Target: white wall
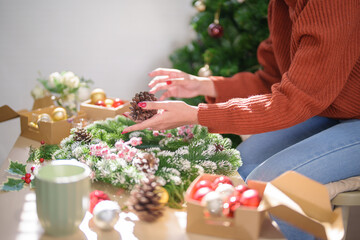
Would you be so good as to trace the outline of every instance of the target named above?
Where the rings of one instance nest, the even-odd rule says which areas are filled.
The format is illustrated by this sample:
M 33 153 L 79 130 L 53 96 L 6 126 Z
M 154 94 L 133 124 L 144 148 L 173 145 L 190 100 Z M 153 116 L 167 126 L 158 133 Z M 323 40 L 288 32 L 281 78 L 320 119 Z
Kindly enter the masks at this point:
M 130 99 L 136 92 L 147 90 L 147 84 L 150 79 L 146 74 L 157 67 L 171 67 L 168 57 L 176 48 L 186 45 L 194 35 L 189 23 L 196 11 L 191 5 L 191 0 L 64 0 L 60 1 L 52 0 L 0 0 L 0 106 L 7 104 L 16 110 L 31 108 L 33 101 L 29 91 L 37 84 L 36 80 L 40 75 L 46 77 L 51 73 L 57 71 L 69 70 L 80 76 L 93 79 L 96 87 L 104 88 L 108 96 Z M 4 160 L 20 132 L 19 119 L 0 124 L 0 162 Z

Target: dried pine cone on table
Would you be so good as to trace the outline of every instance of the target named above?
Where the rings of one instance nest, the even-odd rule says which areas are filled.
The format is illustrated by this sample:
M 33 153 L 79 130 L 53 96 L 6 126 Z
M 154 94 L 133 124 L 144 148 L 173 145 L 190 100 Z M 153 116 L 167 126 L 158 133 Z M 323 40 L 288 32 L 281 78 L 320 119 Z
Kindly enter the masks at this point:
M 149 175 L 145 179 L 131 191 L 129 200 L 127 204 L 130 210 L 134 211 L 138 216 L 140 220 L 148 222 L 153 222 L 159 218 L 163 215 L 164 208 L 164 204 L 160 202 L 161 198 L 161 194 L 158 189 L 161 186 L 156 181 L 156 177 L 153 175 Z
M 74 141 L 89 143 L 92 139 L 92 137 L 91 133 L 88 133 L 86 129 L 81 127 L 77 127 L 74 131 L 73 134 L 74 132 Z
M 132 102 L 130 102 L 131 106 L 130 107 L 131 112 L 130 115 L 135 121 L 143 121 L 148 119 L 157 114 L 157 110 L 149 110 L 143 109 L 140 107 L 138 105 L 139 102 L 148 101 L 157 101 L 157 99 L 155 96 L 155 95 L 145 91 L 146 92 L 141 92 L 136 94 L 134 98 L 132 98 Z
M 143 172 L 147 174 L 155 174 L 159 164 L 159 159 L 155 157 L 153 153 L 149 153 L 141 152 L 142 153 L 138 153 L 136 157 L 133 160 L 133 164 L 138 170 Z

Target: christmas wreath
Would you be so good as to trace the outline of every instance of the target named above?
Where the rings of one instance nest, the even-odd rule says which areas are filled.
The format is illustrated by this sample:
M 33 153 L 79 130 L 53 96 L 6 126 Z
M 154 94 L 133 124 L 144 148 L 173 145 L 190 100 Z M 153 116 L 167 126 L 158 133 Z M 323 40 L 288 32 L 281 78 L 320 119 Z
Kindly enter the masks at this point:
M 91 177 L 93 181 L 102 181 L 130 191 L 147 175 L 155 175 L 159 184 L 165 188 L 169 194 L 168 206 L 174 208 L 181 208 L 184 201 L 184 193 L 192 181 L 202 173 L 229 175 L 235 172 L 242 164 L 239 152 L 231 147 L 231 140 L 220 135 L 208 133 L 207 128 L 198 125 L 181 127 L 164 131 L 155 131 L 147 130 L 137 131 L 125 134 L 121 134 L 126 127 L 135 124 L 131 120 L 122 116 L 102 121 L 97 121 L 83 128 L 73 128 L 69 137 L 62 140 L 59 146 L 43 144 L 38 148 L 30 148 L 28 162 L 38 165 L 45 159 L 76 159 L 88 165 L 92 170 Z

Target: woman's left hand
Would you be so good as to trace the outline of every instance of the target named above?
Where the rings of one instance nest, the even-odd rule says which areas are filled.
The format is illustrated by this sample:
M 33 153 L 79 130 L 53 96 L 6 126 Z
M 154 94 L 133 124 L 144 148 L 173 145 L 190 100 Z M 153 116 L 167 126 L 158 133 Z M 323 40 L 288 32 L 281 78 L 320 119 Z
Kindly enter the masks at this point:
M 151 101 L 145 102 L 145 101 L 138 104 L 144 109 L 155 109 L 159 110 L 157 114 L 150 118 L 144 121 L 128 127 L 123 130 L 123 133 L 131 132 L 132 131 L 141 130 L 149 128 L 155 130 L 163 130 L 170 129 L 181 126 L 186 125 L 194 124 L 198 124 L 198 120 L 197 116 L 198 108 L 193 106 L 191 106 L 182 101 Z M 124 115 L 130 118 L 129 113 L 125 113 Z

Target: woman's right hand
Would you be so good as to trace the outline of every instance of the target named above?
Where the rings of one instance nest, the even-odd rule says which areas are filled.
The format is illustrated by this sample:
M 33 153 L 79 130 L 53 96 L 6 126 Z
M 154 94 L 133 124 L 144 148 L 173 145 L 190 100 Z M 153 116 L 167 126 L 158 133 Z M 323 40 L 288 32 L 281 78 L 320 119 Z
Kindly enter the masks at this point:
M 215 89 L 213 83 L 209 78 L 203 77 L 198 77 L 181 71 L 176 69 L 158 68 L 151 72 L 149 76 L 153 78 L 149 84 L 150 90 L 149 92 L 153 94 L 161 90 L 165 90 L 159 99 L 161 101 L 169 97 L 184 98 L 190 98 L 201 95 L 204 95 L 212 97 L 216 97 Z

